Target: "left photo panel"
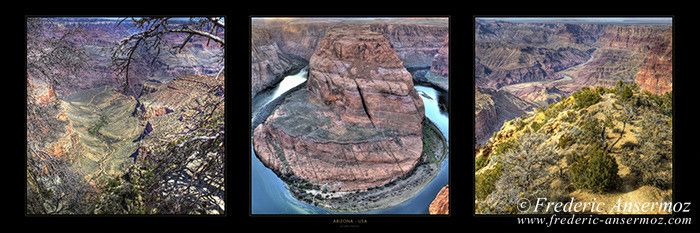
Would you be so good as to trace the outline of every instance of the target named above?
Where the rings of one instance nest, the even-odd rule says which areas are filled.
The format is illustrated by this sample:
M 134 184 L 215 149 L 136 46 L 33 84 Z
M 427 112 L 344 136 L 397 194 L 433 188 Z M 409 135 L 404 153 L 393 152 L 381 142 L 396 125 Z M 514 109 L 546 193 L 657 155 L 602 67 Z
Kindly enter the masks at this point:
M 184 17 L 54 17 L 26 16 L 26 187 L 25 212 L 27 216 L 46 215 L 226 215 L 225 160 L 225 18 L 217 16 Z

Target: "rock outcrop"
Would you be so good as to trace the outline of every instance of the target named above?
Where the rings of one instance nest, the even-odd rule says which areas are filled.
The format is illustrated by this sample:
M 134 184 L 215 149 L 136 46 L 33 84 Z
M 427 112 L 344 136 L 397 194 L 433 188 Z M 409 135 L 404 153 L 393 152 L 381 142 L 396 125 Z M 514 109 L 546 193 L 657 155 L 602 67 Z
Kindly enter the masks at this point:
M 444 215 L 449 214 L 449 185 L 446 185 L 446 186 L 442 188 L 435 198 L 431 203 L 429 207 L 429 213 L 431 214 L 435 214 Z
M 66 116 L 66 105 L 61 102 L 53 88 L 41 81 L 35 80 L 33 82 L 31 78 L 27 80 L 27 93 L 28 97 L 27 102 L 28 120 L 32 120 L 34 124 L 28 125 L 27 138 L 27 143 L 32 143 L 31 147 L 45 152 L 49 155 L 58 158 L 66 159 L 68 161 L 74 160 L 79 152 L 83 150 L 83 146 L 71 120 Z M 38 156 L 47 156 L 43 153 L 37 153 Z M 34 119 L 36 117 L 40 118 Z
M 499 91 L 487 88 L 482 88 L 477 86 L 475 90 L 475 133 L 476 143 L 483 143 L 491 137 L 492 133 L 498 131 L 505 121 L 511 120 L 526 113 L 526 111 L 530 111 L 534 109 L 534 105 L 521 99 L 506 91 Z
M 648 51 L 636 76 L 635 82 L 644 90 L 646 90 L 656 94 L 661 94 L 672 90 L 672 34 L 670 28 L 668 29 L 658 41 L 653 42 Z
M 432 64 L 430 68 L 430 72 L 434 73 L 443 77 L 448 78 L 449 76 L 449 61 L 448 63 L 449 55 L 449 36 L 445 36 L 445 41 L 442 47 L 438 51 L 438 53 L 434 56 Z
M 266 166 L 281 175 L 297 177 L 331 190 L 360 190 L 383 185 L 405 175 L 417 165 L 423 149 L 421 124 L 424 117 L 423 103 L 413 87 L 410 76 L 382 34 L 370 31 L 367 27 L 338 27 L 328 32 L 310 60 L 308 87 L 292 93 L 264 123 L 256 127 L 253 134 L 254 152 Z
M 276 42 L 272 41 L 269 30 L 254 28 L 251 32 L 251 83 L 252 93 L 254 94 L 266 88 L 271 84 L 276 82 L 283 77 L 281 76 L 293 66 L 292 61 L 285 55 L 281 52 Z
M 386 38 L 378 33 L 353 27 L 343 27 L 329 32 L 310 61 L 308 88 L 310 92 L 326 104 L 333 108 L 343 121 L 355 124 L 416 134 L 420 133 L 424 110 L 422 101 L 413 87 L 412 78 L 388 44 Z

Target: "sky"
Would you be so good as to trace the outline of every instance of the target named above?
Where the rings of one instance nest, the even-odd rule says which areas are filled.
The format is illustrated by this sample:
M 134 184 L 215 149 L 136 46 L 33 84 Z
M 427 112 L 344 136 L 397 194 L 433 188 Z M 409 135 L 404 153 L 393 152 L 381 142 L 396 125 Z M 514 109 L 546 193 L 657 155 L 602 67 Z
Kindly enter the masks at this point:
M 488 20 L 498 20 L 512 22 L 519 22 L 523 23 L 528 22 L 576 22 L 599 23 L 647 23 L 668 24 L 672 24 L 672 17 L 477 17 L 477 19 Z

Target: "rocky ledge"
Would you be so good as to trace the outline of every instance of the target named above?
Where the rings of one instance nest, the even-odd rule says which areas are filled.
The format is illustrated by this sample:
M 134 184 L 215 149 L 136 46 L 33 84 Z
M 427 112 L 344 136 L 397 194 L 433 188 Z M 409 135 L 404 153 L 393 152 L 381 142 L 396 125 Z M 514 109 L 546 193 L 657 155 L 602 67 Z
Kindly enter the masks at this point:
M 429 207 L 429 213 L 432 214 L 449 214 L 449 185 L 443 187 L 437 195 Z
M 336 196 L 349 193 L 357 194 L 392 184 L 414 173 L 418 165 L 430 159 L 424 155 L 424 129 L 426 124 L 423 103 L 413 86 L 410 76 L 382 34 L 370 31 L 368 27 L 347 26 L 332 29 L 324 38 L 310 61 L 307 87 L 289 94 L 264 122 L 256 127 L 253 133 L 253 145 L 256 154 L 264 164 L 293 186 L 293 194 L 299 198 L 328 192 L 339 193 L 326 199 L 338 202 L 330 205 L 331 209 L 353 210 L 359 207 L 350 205 L 339 208 L 334 208 L 353 199 Z M 378 195 L 375 200 L 383 198 L 387 195 Z M 430 140 L 445 142 L 443 138 Z

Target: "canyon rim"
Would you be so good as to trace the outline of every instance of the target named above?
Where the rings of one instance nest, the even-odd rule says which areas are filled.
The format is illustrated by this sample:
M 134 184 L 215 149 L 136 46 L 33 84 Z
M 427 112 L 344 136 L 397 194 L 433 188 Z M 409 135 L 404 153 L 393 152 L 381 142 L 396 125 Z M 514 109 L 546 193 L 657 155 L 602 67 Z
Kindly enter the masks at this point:
M 631 17 L 627 18 L 593 17 L 566 18 L 556 17 L 476 17 L 474 21 L 475 147 L 474 154 L 475 214 L 552 214 L 531 209 L 517 209 L 515 201 L 547 198 L 556 202 L 562 200 L 588 201 L 594 199 L 611 207 L 618 198 L 632 202 L 672 202 L 673 146 L 673 22 L 671 17 Z M 592 214 L 658 214 L 661 212 L 645 212 L 622 210 L 601 212 Z

